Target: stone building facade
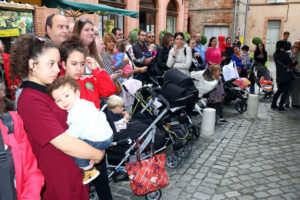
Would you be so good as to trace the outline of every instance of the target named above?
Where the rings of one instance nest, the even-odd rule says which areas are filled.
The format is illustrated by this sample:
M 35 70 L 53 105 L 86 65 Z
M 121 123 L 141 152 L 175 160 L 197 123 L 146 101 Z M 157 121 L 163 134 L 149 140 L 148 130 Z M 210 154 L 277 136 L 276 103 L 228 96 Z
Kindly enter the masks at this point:
M 121 28 L 124 32 L 125 37 L 127 37 L 130 31 L 135 28 L 142 28 L 148 31 L 152 31 L 156 33 L 156 39 L 158 42 L 158 36 L 160 31 L 166 29 L 171 32 L 180 31 L 186 31 L 188 22 L 188 0 L 73 0 L 77 1 L 94 4 L 103 4 L 119 8 L 131 10 L 139 12 L 139 18 L 134 18 L 112 15 L 108 15 L 86 14 L 79 17 L 82 18 L 90 18 L 99 29 L 102 35 L 105 33 L 104 28 L 104 24 L 106 20 L 114 20 L 114 26 Z M 48 15 L 52 13 L 57 13 L 60 11 L 57 9 L 53 9 L 40 6 L 40 1 L 34 0 L 23 0 L 22 4 L 23 3 L 32 3 L 36 4 L 34 14 L 35 34 L 42 36 L 46 33 L 44 29 L 45 25 L 45 21 Z M 68 19 L 70 22 L 74 20 L 70 17 Z
M 258 36 L 262 38 L 265 45 L 266 45 L 266 49 L 269 55 L 273 54 L 275 50 L 276 41 L 277 41 L 283 38 L 283 33 L 286 31 L 290 32 L 290 36 L 289 40 L 293 43 L 300 38 L 300 33 L 299 24 L 298 20 L 300 19 L 300 0 L 251 0 L 249 7 L 248 21 L 247 30 L 248 43 L 252 49 L 256 48 L 251 43 L 252 38 Z

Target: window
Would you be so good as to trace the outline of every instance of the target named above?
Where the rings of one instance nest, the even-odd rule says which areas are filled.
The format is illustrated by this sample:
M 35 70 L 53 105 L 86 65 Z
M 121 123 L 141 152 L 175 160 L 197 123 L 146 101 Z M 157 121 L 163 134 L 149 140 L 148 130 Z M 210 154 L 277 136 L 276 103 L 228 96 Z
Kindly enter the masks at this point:
M 282 3 L 286 2 L 286 0 L 268 0 L 268 3 Z
M 123 30 L 124 32 L 124 18 L 123 16 L 113 15 L 108 14 L 106 15 L 99 15 L 99 35 L 102 36 L 106 33 L 111 31 L 113 28 L 117 27 Z
M 147 31 L 147 32 L 152 31 L 150 32 L 155 32 L 156 18 L 156 5 L 154 0 L 141 0 L 140 3 L 139 24 L 139 29 L 143 29 Z
M 113 28 L 117 27 L 123 30 L 124 32 L 124 17 L 122 16 L 106 14 L 100 14 L 99 17 L 99 35 L 102 36 L 106 33 L 111 31 Z M 124 2 L 124 0 L 99 0 L 98 2 L 99 4 L 103 4 L 114 7 L 119 8 L 125 9 L 126 5 Z
M 177 10 L 175 1 L 173 0 L 171 0 L 168 5 L 167 10 L 167 28 L 166 28 L 168 32 L 173 33 L 177 32 L 176 31 L 177 14 Z

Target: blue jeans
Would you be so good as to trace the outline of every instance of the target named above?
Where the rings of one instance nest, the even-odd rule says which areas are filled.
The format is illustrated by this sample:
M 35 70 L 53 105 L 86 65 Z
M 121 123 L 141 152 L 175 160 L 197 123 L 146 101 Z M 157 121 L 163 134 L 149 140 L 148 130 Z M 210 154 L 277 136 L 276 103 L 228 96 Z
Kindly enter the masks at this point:
M 102 150 L 104 150 L 108 148 L 113 140 L 113 134 L 110 138 L 104 141 L 91 141 L 86 139 L 82 139 L 82 140 L 95 148 Z M 73 157 L 73 159 L 78 166 L 79 168 L 83 168 L 89 166 L 90 164 L 90 160 L 86 159 L 81 159 Z

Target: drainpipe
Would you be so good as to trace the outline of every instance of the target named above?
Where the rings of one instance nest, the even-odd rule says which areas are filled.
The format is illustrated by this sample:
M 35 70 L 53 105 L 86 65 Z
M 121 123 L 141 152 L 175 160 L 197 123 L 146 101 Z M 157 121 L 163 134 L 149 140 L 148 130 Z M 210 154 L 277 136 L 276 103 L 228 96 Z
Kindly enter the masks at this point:
M 235 0 L 234 10 L 234 14 L 233 29 L 233 37 L 231 38 L 235 38 L 236 34 L 236 25 L 237 11 L 237 4 L 238 0 Z
M 249 0 L 247 0 L 246 8 L 245 19 L 244 35 L 244 44 L 246 44 L 247 38 L 247 31 L 246 33 L 247 29 L 247 20 L 248 14 L 249 4 Z

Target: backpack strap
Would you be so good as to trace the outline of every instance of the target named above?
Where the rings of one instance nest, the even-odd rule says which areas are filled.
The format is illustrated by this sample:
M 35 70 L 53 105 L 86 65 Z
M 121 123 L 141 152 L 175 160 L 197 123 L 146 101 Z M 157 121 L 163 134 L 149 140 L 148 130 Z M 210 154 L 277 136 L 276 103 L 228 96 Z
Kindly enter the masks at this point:
M 8 158 L 7 152 L 5 151 L 3 139 L 2 134 L 1 128 L 0 130 L 0 178 L 1 176 L 0 183 L 0 199 L 11 200 L 13 200 L 13 191 L 11 187 L 12 186 L 10 176 L 10 172 Z
M 184 53 L 185 57 L 187 53 L 186 51 L 186 47 L 184 47 Z
M 5 126 L 8 128 L 8 134 L 12 134 L 14 131 L 14 125 L 13 120 L 9 112 L 5 112 L 7 113 L 2 113 L 4 114 L 0 115 L 0 118 Z

